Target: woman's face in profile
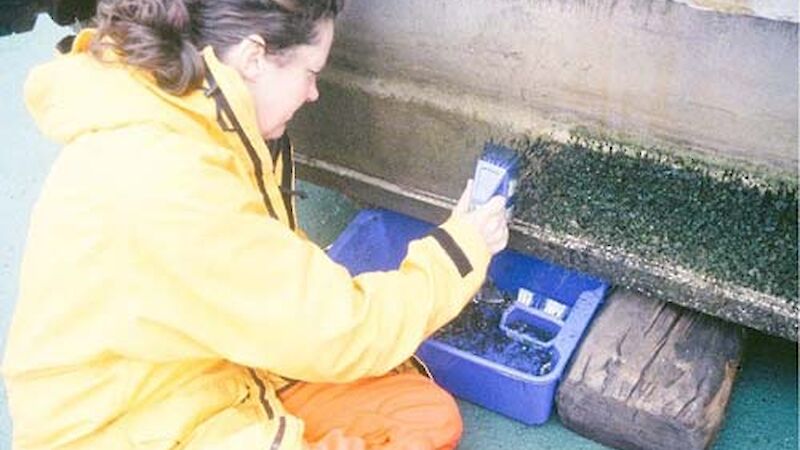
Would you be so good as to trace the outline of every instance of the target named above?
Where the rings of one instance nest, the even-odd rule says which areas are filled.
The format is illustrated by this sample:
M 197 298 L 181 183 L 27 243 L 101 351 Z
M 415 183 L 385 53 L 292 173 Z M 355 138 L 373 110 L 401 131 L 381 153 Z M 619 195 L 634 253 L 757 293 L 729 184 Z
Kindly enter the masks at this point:
M 307 102 L 315 102 L 319 96 L 317 88 L 317 76 L 325 66 L 334 36 L 334 23 L 332 19 L 321 20 L 317 25 L 316 39 L 313 43 L 294 47 L 282 55 L 261 54 L 258 68 L 245 77 L 246 82 L 253 98 L 260 134 L 265 139 L 275 139 L 282 136 L 288 123 L 296 111 Z

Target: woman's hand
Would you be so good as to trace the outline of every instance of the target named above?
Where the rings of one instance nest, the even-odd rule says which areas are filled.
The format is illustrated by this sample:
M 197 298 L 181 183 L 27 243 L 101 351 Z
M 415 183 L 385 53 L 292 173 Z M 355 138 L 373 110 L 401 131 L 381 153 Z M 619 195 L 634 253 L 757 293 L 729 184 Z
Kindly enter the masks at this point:
M 469 212 L 469 203 L 472 192 L 473 180 L 470 179 L 457 204 L 453 210 L 452 215 L 461 217 L 475 228 L 482 237 L 492 256 L 506 247 L 508 240 L 509 232 L 505 207 L 506 199 L 501 196 L 492 197 L 488 202 Z

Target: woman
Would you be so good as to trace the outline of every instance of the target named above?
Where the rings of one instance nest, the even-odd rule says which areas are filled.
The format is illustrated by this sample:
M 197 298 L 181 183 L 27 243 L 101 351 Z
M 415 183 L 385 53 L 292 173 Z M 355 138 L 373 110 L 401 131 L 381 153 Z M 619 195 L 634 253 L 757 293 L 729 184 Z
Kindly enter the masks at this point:
M 16 448 L 166 449 L 453 448 L 458 442 L 462 423 L 454 400 L 427 378 L 413 371 L 392 370 L 409 358 L 423 339 L 456 316 L 482 283 L 490 257 L 506 245 L 508 233 L 502 198 L 470 213 L 465 209 L 468 187 L 450 219 L 425 238 L 413 242 L 399 271 L 351 276 L 299 232 L 293 210 L 291 152 L 284 131 L 298 107 L 317 98 L 316 76 L 325 66 L 342 0 L 137 0 L 110 0 L 99 3 L 96 28 L 81 31 L 66 54 L 32 72 L 26 86 L 26 102 L 42 131 L 64 145 L 33 212 L 20 283 L 20 295 L 9 336 L 4 366 Z

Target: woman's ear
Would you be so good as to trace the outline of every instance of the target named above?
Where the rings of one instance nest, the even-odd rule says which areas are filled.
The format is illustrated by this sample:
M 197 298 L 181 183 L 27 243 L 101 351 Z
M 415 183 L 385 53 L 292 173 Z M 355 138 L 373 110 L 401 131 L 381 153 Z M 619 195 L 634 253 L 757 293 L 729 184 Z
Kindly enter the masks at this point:
M 252 34 L 244 38 L 237 44 L 229 48 L 222 59 L 228 65 L 234 68 L 248 82 L 254 81 L 261 73 L 264 69 L 267 61 L 264 57 L 266 45 L 262 37 L 256 34 Z

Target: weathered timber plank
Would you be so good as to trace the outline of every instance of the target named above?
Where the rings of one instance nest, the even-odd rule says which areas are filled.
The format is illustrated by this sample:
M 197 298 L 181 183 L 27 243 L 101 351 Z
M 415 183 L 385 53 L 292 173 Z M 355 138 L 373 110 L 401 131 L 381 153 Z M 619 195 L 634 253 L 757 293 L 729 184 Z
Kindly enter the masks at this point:
M 705 315 L 644 297 L 631 291 L 617 290 L 609 296 L 605 306 L 591 327 L 559 388 L 556 399 L 559 416 L 567 427 L 598 442 L 624 449 L 703 449 L 710 446 L 722 423 L 741 355 L 741 331 L 736 326 Z

